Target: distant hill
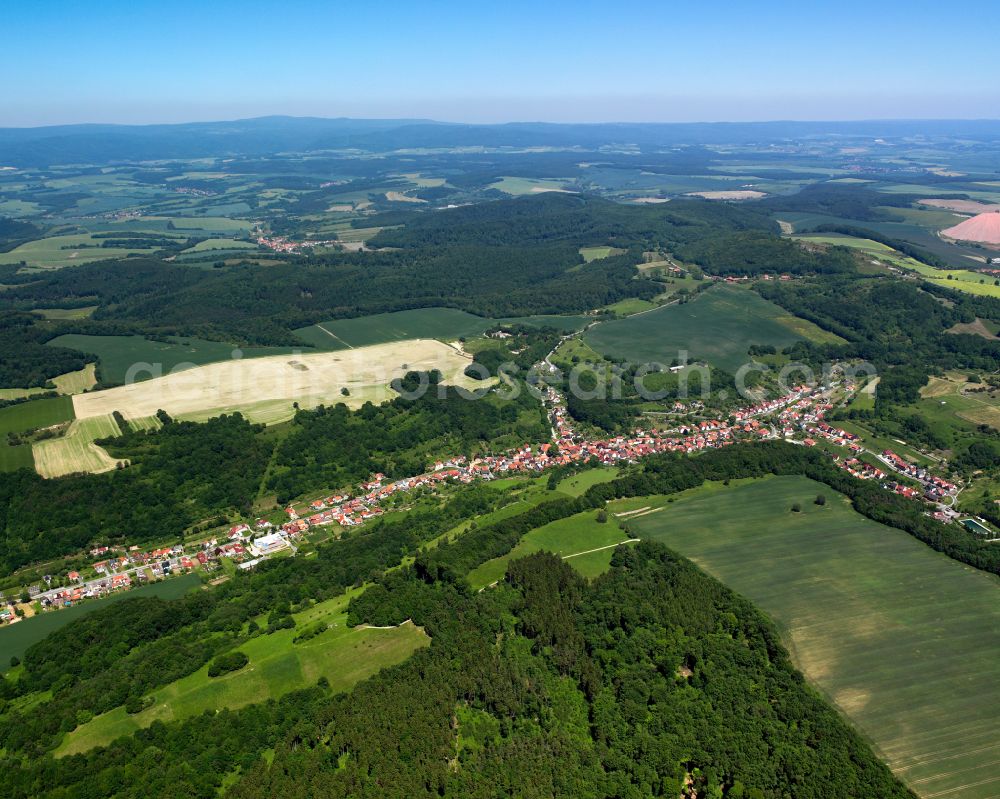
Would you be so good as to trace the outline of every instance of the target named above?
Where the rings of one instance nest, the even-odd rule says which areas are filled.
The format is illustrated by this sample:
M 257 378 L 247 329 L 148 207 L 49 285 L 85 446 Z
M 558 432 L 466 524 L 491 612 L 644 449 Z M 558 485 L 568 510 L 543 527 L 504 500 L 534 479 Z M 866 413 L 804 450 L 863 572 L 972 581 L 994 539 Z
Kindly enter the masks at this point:
M 1000 120 L 949 121 L 945 120 L 913 121 L 700 123 L 627 123 L 561 124 L 530 122 L 483 125 L 451 123 L 414 119 L 360 119 L 271 116 L 245 120 L 151 125 L 120 125 L 98 124 L 0 129 L 0 166 L 35 167 L 57 164 L 127 162 L 159 159 L 261 155 L 275 153 L 351 148 L 371 151 L 468 146 L 505 147 L 548 146 L 594 148 L 607 145 L 630 145 L 642 147 L 772 142 L 823 135 L 865 139 L 913 136 L 960 136 L 967 139 L 994 140 L 1000 135 Z

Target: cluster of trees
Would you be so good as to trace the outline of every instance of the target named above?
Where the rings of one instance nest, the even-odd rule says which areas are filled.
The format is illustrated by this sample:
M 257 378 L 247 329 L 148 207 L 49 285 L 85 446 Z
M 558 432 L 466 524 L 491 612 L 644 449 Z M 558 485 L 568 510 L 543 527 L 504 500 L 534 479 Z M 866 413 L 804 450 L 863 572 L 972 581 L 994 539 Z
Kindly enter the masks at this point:
M 855 732 L 803 684 L 769 623 L 747 603 L 659 545 L 644 544 L 616 552 L 610 572 L 589 586 L 555 556 L 542 552 L 511 564 L 504 586 L 471 596 L 450 587 L 423 587 L 416 579 L 398 580 L 390 593 L 405 594 L 405 611 L 433 634 L 432 647 L 331 702 L 318 719 L 286 735 L 270 766 L 258 762 L 233 790 L 234 797 L 295 796 L 322 787 L 323 795 L 447 796 L 513 795 L 566 796 L 682 795 L 684 789 L 715 796 L 844 795 L 910 796 Z
M 697 264 L 708 273 L 719 275 L 750 276 L 754 275 L 784 273 L 799 275 L 849 273 L 855 271 L 854 256 L 846 249 L 834 248 L 824 252 L 805 250 L 795 242 L 759 231 L 753 230 L 733 233 L 722 232 L 718 235 L 685 244 L 674 249 L 674 253 L 681 260 Z
M 87 359 L 82 352 L 62 347 L 48 346 L 44 343 L 52 338 L 52 331 L 39 325 L 37 317 L 26 313 L 0 314 L 0 386 L 29 388 L 51 386 L 50 379 L 56 376 L 81 369 L 86 365 Z
M 514 399 L 501 399 L 491 394 L 474 401 L 457 396 L 454 389 L 436 382 L 424 382 L 427 390 L 415 398 L 400 397 L 378 406 L 368 403 L 354 412 L 342 404 L 297 412 L 290 431 L 278 445 L 268 484 L 282 502 L 303 492 L 321 488 L 335 488 L 354 484 L 379 471 L 394 479 L 421 473 L 437 456 L 472 455 L 489 450 L 501 451 L 512 446 L 544 439 L 549 434 L 541 404 L 525 390 Z M 421 385 L 417 379 L 399 387 L 412 390 Z

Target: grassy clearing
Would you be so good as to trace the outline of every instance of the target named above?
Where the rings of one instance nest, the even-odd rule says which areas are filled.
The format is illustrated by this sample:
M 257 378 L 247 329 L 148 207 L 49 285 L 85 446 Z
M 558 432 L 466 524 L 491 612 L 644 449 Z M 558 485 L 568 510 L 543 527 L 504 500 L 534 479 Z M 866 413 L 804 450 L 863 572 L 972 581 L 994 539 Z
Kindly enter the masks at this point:
M 620 317 L 624 317 L 650 310 L 657 307 L 656 303 L 637 298 L 628 298 L 617 302 L 607 306 L 603 309 L 612 313 Z
M 410 622 L 391 629 L 348 628 L 346 608 L 353 591 L 296 614 L 297 628 L 255 637 L 238 648 L 249 657 L 250 663 L 241 670 L 214 679 L 207 676 L 207 664 L 195 673 L 154 691 L 154 705 L 143 712 L 129 716 L 121 707 L 97 717 L 67 735 L 56 754 L 62 756 L 88 750 L 148 726 L 155 720 L 176 720 L 191 717 L 207 710 L 234 709 L 312 685 L 321 677 L 328 678 L 333 692 L 342 692 L 385 667 L 402 662 L 419 648 L 429 644 L 429 638 Z M 329 629 L 309 641 L 297 644 L 292 641 L 301 629 L 316 622 L 327 622 Z
M 589 469 L 566 478 L 558 484 L 557 491 L 574 497 L 578 497 L 585 493 L 591 487 L 598 484 L 612 481 L 618 476 L 619 470 L 614 467 L 598 467 L 600 468 Z
M 53 320 L 75 320 L 89 317 L 98 306 L 94 305 L 80 308 L 64 309 L 60 308 L 44 309 L 33 309 L 31 313 L 40 314 L 43 318 Z
M 629 540 L 611 515 L 605 523 L 596 522 L 596 511 L 588 511 L 565 519 L 561 519 L 529 532 L 509 554 L 489 561 L 470 572 L 467 579 L 474 589 L 479 589 L 492 584 L 503 578 L 510 561 L 541 550 L 550 551 L 563 557 L 587 578 L 598 576 L 609 567 L 614 546 Z
M 1000 701 L 1000 581 L 947 558 L 900 531 L 874 523 L 855 513 L 845 498 L 805 478 L 777 477 L 723 490 L 689 492 L 660 512 L 634 518 L 629 524 L 642 539 L 662 540 L 756 603 L 776 621 L 799 667 L 872 741 L 893 770 L 922 797 L 960 796 L 977 799 L 996 796 L 1000 778 L 997 760 L 1000 720 L 995 711 Z M 819 492 L 829 499 L 823 508 L 812 503 Z M 788 510 L 795 501 L 803 506 L 800 514 Z
M 254 347 L 238 348 L 226 343 L 189 338 L 170 337 L 168 341 L 154 341 L 141 336 L 103 336 L 68 334 L 53 339 L 49 344 L 73 349 L 96 356 L 99 360 L 102 378 L 107 383 L 118 384 L 126 382 L 132 371 L 134 380 L 143 380 L 181 368 L 232 360 L 235 350 L 245 359 L 294 353 L 296 349 L 277 347 Z M 151 368 L 132 369 L 137 365 L 147 365 Z
M 1000 430 L 1000 391 L 972 391 L 984 385 L 968 383 L 964 374 L 951 373 L 945 377 L 931 377 L 927 385 L 921 391 L 921 399 L 914 405 L 937 432 L 950 440 L 954 431 L 947 429 L 956 427 L 971 434 L 977 425 L 988 425 Z
M 585 262 L 589 263 L 595 260 L 603 259 L 611 256 L 624 253 L 625 250 L 609 246 L 592 246 L 590 247 L 581 247 L 579 251 Z
M 113 458 L 103 449 L 93 442 L 97 439 L 117 436 L 122 433 L 113 417 L 109 415 L 73 420 L 63 436 L 37 442 L 32 446 L 35 468 L 42 477 L 53 478 L 81 472 L 99 473 L 115 469 L 119 461 Z
M 350 347 L 358 347 L 410 339 L 437 339 L 445 341 L 454 341 L 460 338 L 479 336 L 496 322 L 483 318 L 459 310 L 447 308 L 426 308 L 373 315 L 351 319 L 332 320 L 296 330 L 295 334 L 310 346 L 322 350 L 338 350 Z
M 0 660 L 0 672 L 8 670 L 11 655 L 21 657 L 28 648 L 56 630 L 76 619 L 121 600 L 133 597 L 156 596 L 165 599 L 174 599 L 184 595 L 187 591 L 201 583 L 198 575 L 193 573 L 146 585 L 98 599 L 86 600 L 71 607 L 45 612 L 14 624 L 0 627 L 0 650 L 5 654 Z
M 73 402 L 77 418 L 104 416 L 119 410 L 127 418 L 149 417 L 162 408 L 173 417 L 192 418 L 229 411 L 259 411 L 266 414 L 276 413 L 275 407 L 295 401 L 305 408 L 324 403 L 346 402 L 351 405 L 361 404 L 373 394 L 384 394 L 390 382 L 412 370 L 423 371 L 440 370 L 444 382 L 472 389 L 483 388 L 482 384 L 463 375 L 469 359 L 447 344 L 432 340 L 419 339 L 332 352 L 285 355 L 215 363 L 171 373 L 159 378 L 74 396 Z
M 703 359 L 714 365 L 732 372 L 748 360 L 747 351 L 751 344 L 772 345 L 780 349 L 804 338 L 807 331 L 816 336 L 819 329 L 804 320 L 793 319 L 782 309 L 749 290 L 729 285 L 717 285 L 688 302 L 667 306 L 634 317 L 598 324 L 584 335 L 585 341 L 597 352 L 636 363 L 651 362 L 671 363 L 681 350 L 687 350 L 691 359 Z

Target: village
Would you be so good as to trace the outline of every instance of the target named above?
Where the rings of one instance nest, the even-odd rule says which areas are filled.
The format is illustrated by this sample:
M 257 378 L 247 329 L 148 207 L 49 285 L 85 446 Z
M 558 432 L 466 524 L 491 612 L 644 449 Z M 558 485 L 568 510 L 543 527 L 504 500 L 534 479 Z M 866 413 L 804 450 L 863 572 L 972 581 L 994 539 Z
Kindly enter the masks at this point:
M 838 448 L 831 452 L 837 465 L 858 479 L 875 480 L 886 490 L 929 504 L 928 514 L 945 524 L 960 517 L 953 507 L 959 487 L 887 450 L 872 453 L 863 447 L 858 436 L 822 421 L 834 405 L 832 398 L 837 391 L 846 400 L 858 390 L 851 382 L 820 387 L 799 384 L 779 398 L 761 401 L 733 412 L 727 420 L 698 420 L 655 431 L 639 430 L 630 435 L 590 440 L 576 429 L 558 390 L 542 385 L 542 399 L 551 422 L 552 440 L 541 444 L 528 444 L 508 453 L 471 458 L 462 455 L 435 462 L 422 474 L 389 482 L 380 472 L 358 486 L 357 493 L 334 493 L 284 508 L 285 522 L 277 523 L 263 519 L 234 525 L 226 533 L 188 544 L 142 551 L 137 547 L 97 547 L 91 550 L 93 576 L 83 577 L 79 571 L 70 571 L 59 586 L 29 585 L 27 596 L 44 610 L 59 608 L 194 571 L 220 572 L 219 580 L 236 570 L 250 570 L 268 558 L 295 555 L 306 535 L 331 524 L 351 529 L 383 515 L 388 501 L 418 489 L 539 474 L 550 468 L 585 464 L 605 466 L 631 465 L 650 455 L 669 452 L 691 454 L 748 440 L 782 439 L 805 446 L 816 446 L 821 439 Z M 0 621 L 18 621 L 7 604 L 0 613 Z M 678 413 L 692 410 L 679 401 L 673 408 Z

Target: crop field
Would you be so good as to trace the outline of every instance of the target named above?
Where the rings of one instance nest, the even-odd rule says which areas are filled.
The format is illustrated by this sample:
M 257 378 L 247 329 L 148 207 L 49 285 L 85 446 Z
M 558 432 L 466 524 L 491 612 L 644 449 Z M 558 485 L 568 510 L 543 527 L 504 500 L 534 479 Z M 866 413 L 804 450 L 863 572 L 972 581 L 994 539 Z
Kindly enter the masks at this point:
M 252 419 L 276 422 L 275 405 L 284 403 L 283 418 L 291 418 L 293 400 L 305 409 L 319 404 L 343 402 L 356 407 L 377 394 L 384 399 L 390 395 L 389 382 L 411 371 L 440 370 L 446 383 L 470 388 L 482 388 L 482 384 L 463 375 L 470 360 L 448 345 L 434 340 L 418 339 L 333 352 L 285 355 L 223 362 L 177 371 L 154 379 L 75 396 L 73 400 L 77 417 L 82 419 L 108 415 L 118 410 L 128 419 L 152 416 L 161 408 L 174 417 L 206 418 L 207 413 L 215 414 L 239 410 Z
M 747 350 L 751 344 L 772 345 L 780 349 L 804 338 L 818 341 L 829 340 L 829 335 L 811 323 L 789 315 L 782 309 L 749 290 L 727 285 L 718 285 L 689 302 L 667 306 L 629 318 L 601 323 L 585 333 L 586 343 L 602 354 L 636 363 L 651 362 L 670 363 L 684 349 L 692 360 L 701 359 L 733 373 L 748 360 Z
M 775 620 L 800 670 L 871 740 L 892 769 L 921 797 L 996 798 L 1000 785 L 1000 673 L 1000 581 L 945 557 L 900 531 L 869 521 L 853 511 L 846 499 L 824 486 L 800 477 L 776 477 L 729 488 L 696 489 L 663 506 L 662 512 L 635 515 L 628 524 L 643 539 L 661 540 L 751 600 Z M 828 499 L 822 508 L 812 502 L 819 493 Z M 801 504 L 801 513 L 790 512 L 793 502 Z
M 43 269 L 58 268 L 112 258 L 120 258 L 134 253 L 151 252 L 153 249 L 119 248 L 106 248 L 101 246 L 101 240 L 93 239 L 90 234 L 76 234 L 44 238 L 22 244 L 10 252 L 0 253 L 0 265 L 25 262 L 28 267 Z
M 56 630 L 76 619 L 121 600 L 135 597 L 154 596 L 164 599 L 174 599 L 183 596 L 188 590 L 201 584 L 199 575 L 193 573 L 137 587 L 125 592 L 116 593 L 97 599 L 86 600 L 70 607 L 43 613 L 10 625 L 0 627 L 0 650 L 4 655 L 0 660 L 0 673 L 9 668 L 9 660 L 11 656 L 21 657 L 28 648 Z
M 506 555 L 490 560 L 469 573 L 467 580 L 473 588 L 479 589 L 492 584 L 504 577 L 509 561 L 543 550 L 549 551 L 561 556 L 584 576 L 589 578 L 597 576 L 608 569 L 615 545 L 627 542 L 629 538 L 618 526 L 614 517 L 609 514 L 607 522 L 601 523 L 596 520 L 597 511 L 593 510 L 556 521 L 534 530 L 525 535 L 514 549 Z
M 97 473 L 113 470 L 119 462 L 93 442 L 97 439 L 117 436 L 122 433 L 111 414 L 73 420 L 62 436 L 36 442 L 32 447 L 35 468 L 40 475 L 49 478 L 84 472 Z
M 220 342 L 188 338 L 171 337 L 169 341 L 154 341 L 138 335 L 130 336 L 101 336 L 74 334 L 65 334 L 54 339 L 48 344 L 75 349 L 99 358 L 102 378 L 108 383 L 124 383 L 128 379 L 130 370 L 134 371 L 133 380 L 144 380 L 162 374 L 166 374 L 179 367 L 185 368 L 233 359 L 234 346 Z M 239 349 L 240 357 L 245 359 L 294 353 L 295 349 L 278 347 L 248 347 Z M 158 373 L 147 368 L 132 370 L 137 363 L 160 368 Z
M 410 622 L 388 629 L 346 626 L 346 608 L 353 591 L 295 615 L 297 627 L 255 637 L 238 648 L 249 657 L 249 664 L 241 670 L 214 678 L 207 677 L 207 664 L 193 674 L 154 691 L 154 705 L 138 714 L 128 715 L 121 707 L 95 718 L 67 735 L 56 754 L 62 756 L 88 750 L 148 726 L 154 721 L 178 720 L 223 707 L 233 709 L 313 685 L 321 677 L 326 677 L 334 693 L 345 691 L 383 668 L 402 662 L 418 649 L 429 644 L 430 639 Z M 303 628 L 318 622 L 328 623 L 328 630 L 309 640 L 297 644 L 292 641 Z
M 434 339 L 454 341 L 460 338 L 478 336 L 496 323 L 492 320 L 483 318 L 459 310 L 447 308 L 427 308 L 371 315 L 363 317 L 328 321 L 296 330 L 295 334 L 310 346 L 322 350 L 337 350 L 411 339 Z

